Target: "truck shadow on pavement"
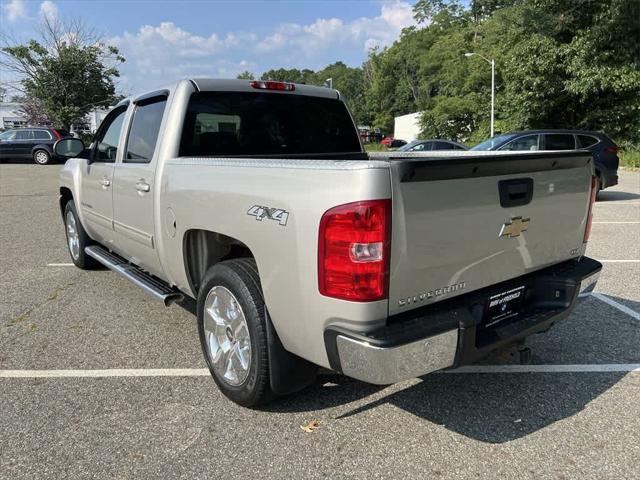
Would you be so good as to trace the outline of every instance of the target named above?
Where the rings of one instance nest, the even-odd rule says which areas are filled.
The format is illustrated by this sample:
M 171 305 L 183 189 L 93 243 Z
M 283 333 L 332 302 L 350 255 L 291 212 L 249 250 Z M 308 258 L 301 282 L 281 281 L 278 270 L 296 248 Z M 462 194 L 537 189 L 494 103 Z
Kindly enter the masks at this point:
M 279 399 L 267 407 L 268 411 L 293 412 L 333 409 L 330 414 L 337 421 L 362 414 L 381 406 L 392 405 L 427 421 L 476 440 L 496 444 L 508 442 L 528 435 L 580 412 L 590 403 L 619 382 L 627 374 L 622 372 L 538 373 L 453 373 L 441 372 L 428 375 L 400 390 L 402 384 L 389 387 L 374 386 L 335 374 L 321 375 L 313 386 L 293 396 Z M 634 319 L 594 299 L 586 301 L 587 307 L 579 306 L 570 317 L 546 334 L 533 337 L 535 364 L 547 364 L 640 363 L 640 329 Z M 637 311 L 640 303 L 609 297 L 626 304 Z M 489 357 L 483 363 L 490 364 L 505 363 Z
M 638 199 L 640 198 L 640 194 L 630 192 L 618 191 L 600 191 L 597 196 L 597 202 L 604 202 L 625 201 Z

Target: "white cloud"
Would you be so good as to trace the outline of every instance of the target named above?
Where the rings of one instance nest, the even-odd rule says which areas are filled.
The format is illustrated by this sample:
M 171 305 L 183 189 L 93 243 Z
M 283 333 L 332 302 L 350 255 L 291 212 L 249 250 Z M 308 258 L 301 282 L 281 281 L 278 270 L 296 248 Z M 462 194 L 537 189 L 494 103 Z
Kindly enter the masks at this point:
M 8 20 L 12 22 L 20 18 L 27 17 L 26 4 L 24 0 L 11 0 L 2 6 L 2 10 L 3 9 Z
M 40 5 L 39 11 L 41 16 L 50 19 L 54 19 L 58 17 L 58 7 L 54 2 L 49 0 L 44 0 Z
M 199 76 L 233 77 L 242 70 L 249 70 L 256 74 L 271 68 L 321 68 L 334 61 L 350 58 L 358 63 L 364 59 L 367 51 L 376 46 L 384 47 L 396 40 L 404 28 L 415 24 L 411 4 L 397 0 L 381 4 L 379 15 L 347 21 L 337 18 L 320 18 L 309 24 L 283 23 L 261 35 L 238 31 L 221 36 L 215 33 L 205 36 L 194 34 L 171 22 L 163 22 L 156 26 L 144 25 L 135 33 L 127 32 L 108 41 L 118 47 L 128 61 L 121 67 L 123 87 L 134 91 L 147 89 L 185 77 Z

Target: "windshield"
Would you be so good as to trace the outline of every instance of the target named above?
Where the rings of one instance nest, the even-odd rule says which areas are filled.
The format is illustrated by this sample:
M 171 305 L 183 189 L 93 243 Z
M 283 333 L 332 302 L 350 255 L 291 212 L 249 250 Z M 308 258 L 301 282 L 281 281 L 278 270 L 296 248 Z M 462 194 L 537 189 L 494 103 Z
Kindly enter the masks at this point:
M 344 103 L 337 99 L 263 92 L 201 92 L 192 94 L 185 118 L 180 151 L 180 156 L 278 156 L 349 153 L 362 154 L 358 133 Z
M 515 134 L 503 134 L 505 135 L 500 135 L 489 139 L 471 148 L 470 150 L 480 151 L 489 150 L 493 150 L 498 147 L 505 142 L 508 141 L 516 136 Z
M 404 145 L 397 149 L 397 151 L 409 151 L 418 144 L 421 142 L 414 141 Z
M 6 131 L 1 134 L 0 135 L 0 140 L 9 140 L 14 138 L 16 134 L 16 131 L 14 130 L 9 130 L 11 131 Z

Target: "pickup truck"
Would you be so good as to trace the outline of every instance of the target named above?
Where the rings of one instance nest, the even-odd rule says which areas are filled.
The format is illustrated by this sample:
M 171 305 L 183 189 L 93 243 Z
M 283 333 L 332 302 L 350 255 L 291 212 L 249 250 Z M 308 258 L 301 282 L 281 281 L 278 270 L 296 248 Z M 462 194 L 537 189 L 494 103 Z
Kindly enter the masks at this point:
M 585 151 L 537 152 L 414 152 L 368 155 L 363 149 L 356 127 L 337 90 L 273 81 L 189 79 L 167 88 L 124 100 L 107 115 L 88 148 L 78 139 L 62 139 L 55 146 L 56 154 L 68 158 L 60 173 L 60 204 L 69 251 L 75 265 L 86 270 L 101 263 L 166 304 L 191 304 L 197 315 L 200 341 L 207 366 L 222 393 L 240 405 L 253 406 L 312 384 L 319 366 L 380 386 L 477 361 L 494 350 L 520 344 L 527 336 L 545 331 L 570 313 L 579 299 L 594 288 L 602 264 L 584 256 L 597 186 L 591 153 Z

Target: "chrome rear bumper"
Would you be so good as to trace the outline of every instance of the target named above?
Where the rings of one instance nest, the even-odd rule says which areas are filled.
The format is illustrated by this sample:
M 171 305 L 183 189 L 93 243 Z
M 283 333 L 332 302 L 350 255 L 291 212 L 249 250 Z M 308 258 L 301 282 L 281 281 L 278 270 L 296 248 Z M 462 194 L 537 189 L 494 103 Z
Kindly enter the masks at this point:
M 412 378 L 452 366 L 455 360 L 458 341 L 458 328 L 427 338 L 393 348 L 383 348 L 374 346 L 368 343 L 341 335 L 337 336 L 336 340 L 342 371 L 346 375 L 369 383 L 383 385 L 394 383 L 403 379 Z
M 369 383 L 383 385 L 421 376 L 437 370 L 472 363 L 486 356 L 496 349 L 511 345 L 533 334 L 544 332 L 569 315 L 578 301 L 588 296 L 595 288 L 602 266 L 598 261 L 584 257 L 578 261 L 572 260 L 481 290 L 389 318 L 385 326 L 368 333 L 351 331 L 341 327 L 332 326 L 325 330 L 325 343 L 331 368 L 352 377 Z M 507 290 L 515 285 L 526 285 L 527 296 L 518 314 L 511 320 L 496 324 L 486 323 L 486 301 L 495 290 Z

